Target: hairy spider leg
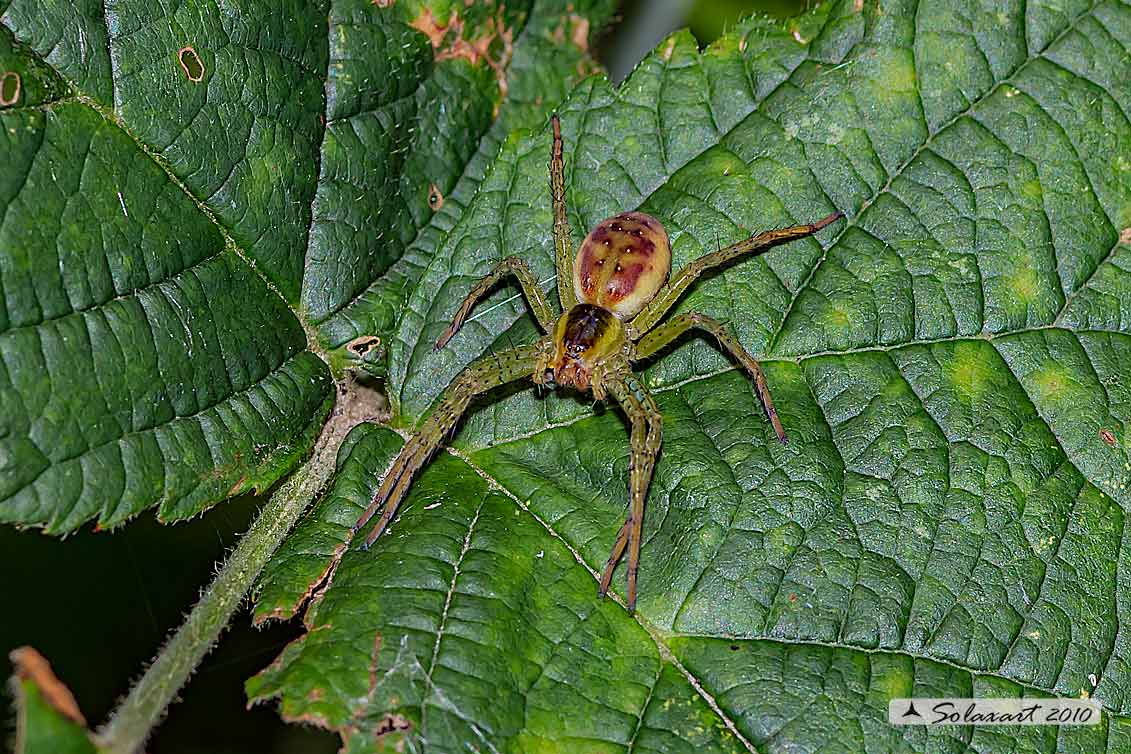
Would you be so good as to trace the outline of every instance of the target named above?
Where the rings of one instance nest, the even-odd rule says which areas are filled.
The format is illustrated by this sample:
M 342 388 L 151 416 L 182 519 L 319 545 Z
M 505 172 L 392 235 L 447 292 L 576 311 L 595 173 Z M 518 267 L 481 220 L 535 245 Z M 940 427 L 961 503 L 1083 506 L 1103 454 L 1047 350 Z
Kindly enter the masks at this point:
M 466 367 L 445 391 L 437 407 L 414 436 L 405 444 L 394 461 L 367 509 L 352 528 L 354 534 L 369 521 L 379 508 L 384 507 L 381 518 L 367 538 L 364 547 L 368 548 L 384 531 L 409 487 L 413 476 L 439 447 L 449 432 L 454 428 L 474 397 L 490 389 L 533 374 L 538 357 L 544 348 L 542 343 L 518 347 L 487 356 Z
M 474 306 L 500 279 L 509 274 L 514 274 L 518 280 L 534 315 L 543 331 L 550 332 L 554 324 L 555 318 L 553 311 L 536 279 L 523 259 L 515 256 L 509 256 L 498 262 L 491 272 L 479 280 L 463 301 L 452 321 L 435 343 L 434 350 L 438 350 L 444 347 L 461 326 Z
M 780 442 L 787 443 L 788 439 L 771 397 L 763 371 L 760 365 L 722 323 L 704 314 L 693 312 L 676 316 L 654 329 L 637 342 L 635 359 L 641 360 L 649 357 L 692 329 L 702 330 L 714 336 L 717 342 L 746 369 L 753 379 L 756 392 Z
M 743 241 L 717 251 L 708 253 L 689 263 L 676 274 L 640 312 L 631 322 L 628 328 L 632 338 L 637 338 L 650 330 L 676 302 L 693 282 L 706 271 L 748 254 L 762 254 L 774 246 L 815 234 L 844 215 L 836 212 L 814 223 L 763 232 Z
M 619 403 L 631 422 L 630 449 L 630 513 L 617 538 L 601 578 L 598 594 L 602 597 L 606 594 L 616 565 L 627 547 L 629 554 L 626 597 L 628 612 L 635 610 L 637 577 L 640 555 L 642 525 L 646 496 L 662 441 L 662 416 L 652 396 L 633 374 L 627 370 L 621 374 L 609 377 L 606 388 Z
M 551 194 L 554 220 L 553 229 L 556 257 L 557 283 L 558 295 L 563 311 L 569 311 L 577 302 L 573 284 L 574 250 L 566 207 L 563 145 L 559 118 L 555 113 L 551 118 L 553 141 L 550 166 L 551 184 Z

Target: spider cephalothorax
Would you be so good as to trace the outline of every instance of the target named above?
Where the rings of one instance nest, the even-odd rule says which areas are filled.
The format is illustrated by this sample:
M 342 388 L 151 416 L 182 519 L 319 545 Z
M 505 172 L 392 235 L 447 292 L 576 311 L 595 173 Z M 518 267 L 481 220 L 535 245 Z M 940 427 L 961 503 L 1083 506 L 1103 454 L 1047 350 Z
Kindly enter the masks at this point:
M 622 351 L 625 343 L 623 324 L 608 310 L 590 303 L 581 303 L 564 313 L 558 320 L 553 331 L 553 350 L 546 353 L 546 366 L 541 371 L 541 377 L 535 377 L 536 382 L 571 387 L 584 391 L 594 387 L 599 390 L 600 380 L 595 387 L 592 383 L 594 370 L 599 368 Z
M 760 366 L 722 323 L 696 312 L 677 315 L 658 327 L 661 319 L 700 274 L 746 255 L 762 253 L 777 244 L 816 233 L 842 216 L 838 211 L 814 223 L 768 231 L 695 259 L 669 280 L 671 252 L 668 236 L 660 221 L 642 212 L 626 212 L 601 222 L 586 236 L 575 258 L 567 216 L 560 125 L 556 115 L 552 117 L 553 145 L 550 167 L 558 296 L 563 313 L 556 316 L 525 262 L 520 257 L 506 257 L 472 289 L 435 345 L 441 349 L 459 328 L 476 302 L 509 273 L 517 277 L 538 324 L 547 335 L 533 344 L 490 354 L 466 367 L 442 395 L 434 410 L 397 456 L 354 531 L 364 526 L 381 507 L 383 513 L 365 541 L 368 548 L 387 526 L 416 473 L 456 425 L 473 397 L 494 387 L 526 377 L 539 384 L 561 386 L 592 393 L 597 399 L 614 398 L 630 421 L 630 512 L 616 539 L 600 580 L 599 595 L 606 594 L 615 567 L 627 548 L 629 555 L 626 598 L 627 609 L 634 610 L 645 498 L 661 443 L 662 417 L 653 398 L 633 372 L 631 364 L 648 358 L 690 329 L 705 330 L 748 371 L 779 441 L 786 442 L 786 434 L 774 407 Z

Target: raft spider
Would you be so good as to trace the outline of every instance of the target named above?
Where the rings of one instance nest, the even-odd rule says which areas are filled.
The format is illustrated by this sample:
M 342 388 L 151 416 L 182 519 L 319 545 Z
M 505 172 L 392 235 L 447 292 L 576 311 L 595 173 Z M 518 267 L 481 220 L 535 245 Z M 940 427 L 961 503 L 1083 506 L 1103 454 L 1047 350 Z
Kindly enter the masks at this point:
M 558 296 L 563 314 L 557 316 L 525 261 L 516 255 L 505 258 L 473 287 L 434 347 L 442 349 L 458 330 L 478 300 L 507 275 L 515 275 L 544 337 L 532 344 L 493 353 L 467 366 L 446 389 L 433 412 L 396 457 L 367 509 L 352 529 L 356 533 L 383 506 L 383 513 L 363 545 L 368 549 L 386 528 L 416 474 L 458 422 L 475 395 L 525 377 L 540 385 L 570 387 L 603 400 L 612 396 L 630 421 L 629 514 L 618 534 L 600 580 L 599 597 L 606 595 L 615 567 L 627 548 L 629 554 L 626 601 L 628 611 L 634 611 L 645 499 L 661 444 L 662 416 L 651 394 L 632 370 L 632 363 L 647 359 L 692 328 L 707 332 L 748 372 L 776 435 L 783 444 L 788 440 L 772 401 L 761 366 L 721 322 L 696 312 L 680 314 L 657 327 L 664 315 L 701 274 L 747 255 L 761 254 L 778 244 L 814 234 L 843 216 L 839 211 L 813 223 L 764 232 L 695 259 L 670 279 L 671 253 L 668 236 L 660 221 L 642 212 L 626 212 L 598 223 L 584 239 L 575 259 L 565 203 L 563 149 L 559 119 L 556 114 L 551 119 L 553 138 L 550 175 Z

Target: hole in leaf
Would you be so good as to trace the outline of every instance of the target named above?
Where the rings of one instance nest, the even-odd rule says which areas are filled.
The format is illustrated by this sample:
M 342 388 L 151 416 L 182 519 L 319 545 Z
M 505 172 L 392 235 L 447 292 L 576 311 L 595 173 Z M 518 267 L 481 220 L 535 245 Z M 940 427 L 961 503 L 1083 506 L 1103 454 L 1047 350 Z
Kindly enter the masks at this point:
M 14 71 L 7 71 L 0 78 L 0 106 L 7 107 L 14 105 L 18 101 L 21 90 L 21 79 L 20 74 Z
M 363 356 L 375 348 L 381 347 L 381 340 L 379 337 L 371 336 L 362 336 L 355 339 L 348 344 L 347 348 L 358 356 Z
M 444 197 L 435 183 L 430 184 L 428 199 L 428 203 L 430 207 L 434 212 L 439 210 L 442 208 L 444 201 Z
M 195 83 L 200 82 L 203 78 L 205 73 L 205 69 L 201 58 L 192 46 L 185 46 L 178 51 L 178 59 L 181 67 L 187 78 Z
M 404 717 L 398 714 L 386 713 L 384 717 L 378 722 L 374 730 L 375 736 L 381 737 L 396 731 L 406 731 L 412 728 L 411 722 Z

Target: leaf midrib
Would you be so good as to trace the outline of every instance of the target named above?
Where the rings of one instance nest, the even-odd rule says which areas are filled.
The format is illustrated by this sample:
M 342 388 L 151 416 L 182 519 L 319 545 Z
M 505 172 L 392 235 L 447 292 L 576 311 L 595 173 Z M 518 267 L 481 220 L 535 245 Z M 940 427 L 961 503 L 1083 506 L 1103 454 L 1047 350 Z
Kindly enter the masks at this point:
M 875 655 L 900 656 L 947 666 L 969 674 L 973 677 L 994 678 L 1029 689 L 1051 694 L 1057 693 L 1053 688 L 1025 683 L 995 671 L 968 667 L 952 660 L 900 649 L 863 647 L 858 645 L 807 639 L 803 640 L 776 636 L 754 636 L 674 631 L 665 631 L 646 620 L 638 612 L 631 615 L 632 619 L 648 633 L 655 643 L 664 660 L 675 664 L 706 701 L 715 707 L 715 703 L 702 689 L 702 681 L 696 677 L 679 662 L 667 642 L 671 639 L 696 639 L 754 641 L 788 646 L 817 647 Z M 571 543 L 555 530 L 552 525 L 528 507 L 507 487 L 460 450 L 446 446 L 445 451 L 465 464 L 485 481 L 489 487 L 500 492 L 541 525 L 549 535 L 564 546 L 598 584 L 600 580 L 600 574 Z M 1100 700 L 1105 711 L 1112 717 L 1131 722 L 1131 716 L 1121 715 Z M 618 592 L 610 591 L 607 596 L 623 608 L 624 604 Z M 757 750 L 738 734 L 751 752 Z M 724 715 L 723 719 L 729 727 L 735 723 Z
M 638 612 L 630 616 L 645 630 L 652 639 L 662 660 L 673 664 L 684 676 L 700 696 L 720 718 L 731 732 L 751 754 L 760 754 L 757 750 L 739 730 L 736 724 L 722 710 L 713 697 L 702 687 L 702 682 L 687 670 L 660 636 L 652 625 L 642 620 Z M 590 575 L 596 583 L 600 583 L 600 576 L 594 567 L 588 563 L 576 548 L 554 530 L 552 526 L 528 507 L 504 485 L 475 463 L 466 455 L 449 446 L 445 446 L 444 450 L 465 464 L 485 481 L 490 489 L 497 490 L 512 501 L 517 507 L 540 524 L 548 534 L 566 548 L 574 558 Z M 624 609 L 626 605 L 615 591 L 610 590 L 606 595 Z M 644 707 L 641 713 L 641 722 L 648 709 Z M 649 699 L 652 695 L 650 690 Z
M 37 52 L 27 47 L 27 52 L 58 75 L 71 89 L 72 95 L 41 103 L 32 108 L 15 108 L 9 111 L 17 111 L 21 109 L 36 109 L 48 111 L 66 104 L 82 104 L 98 114 L 105 122 L 121 131 L 136 145 L 138 149 L 160 169 L 171 183 L 187 196 L 193 204 L 217 229 L 223 240 L 223 250 L 231 250 L 252 273 L 257 276 L 294 316 L 302 328 L 307 342 L 307 349 L 315 354 L 324 362 L 329 363 L 324 350 L 320 347 L 313 328 L 300 311 L 291 304 L 272 281 L 264 274 L 236 241 L 229 230 L 202 200 L 197 197 L 170 167 L 161 155 L 156 152 L 135 133 L 114 111 L 81 90 L 75 82 L 51 65 Z M 149 283 L 111 300 L 135 294 L 170 280 L 171 276 L 158 281 Z M 109 302 L 103 302 L 80 311 L 96 310 Z M 178 275 L 193 267 L 178 271 Z
M 7 113 L 31 109 L 48 110 L 66 104 L 76 103 L 84 105 L 96 112 L 103 120 L 122 131 L 166 176 L 218 230 L 224 242 L 224 248 L 229 249 L 258 277 L 296 319 L 304 333 L 307 349 L 328 365 L 331 361 L 317 334 L 317 326 L 308 319 L 301 304 L 301 292 L 305 283 L 306 261 L 309 255 L 311 234 L 316 221 L 314 210 L 321 174 L 322 150 L 331 120 L 326 118 L 328 103 L 325 90 L 332 60 L 327 52 L 327 69 L 322 72 L 322 125 L 314 166 L 315 183 L 307 208 L 310 215 L 303 254 L 302 277 L 298 282 L 299 302 L 293 305 L 235 239 L 231 231 L 172 169 L 163 156 L 140 138 L 116 112 L 118 87 L 116 72 L 113 65 L 113 37 L 110 33 L 104 7 L 100 22 L 109 39 L 110 83 L 113 105 L 108 107 L 83 90 L 76 82 L 53 66 L 40 53 L 27 46 L 26 52 L 58 75 L 69 87 L 73 94 L 31 106 L 8 108 Z M 404 248 L 409 248 L 432 223 L 431 219 L 415 230 L 413 238 Z M 530 16 L 526 15 L 515 44 L 528 32 Z M 144 286 L 123 295 L 132 295 L 171 279 L 167 278 Z M 411 93 L 394 101 L 416 95 L 423 83 L 423 79 Z M 358 298 L 377 281 L 372 281 L 353 300 Z M 464 178 L 467 168 L 465 164 L 456 183 Z M 336 309 L 331 315 L 349 307 L 347 302 Z M 105 304 L 96 304 L 87 309 L 96 309 Z M 269 50 L 273 54 L 282 56 L 277 50 Z M 327 31 L 331 27 L 327 13 Z M 12 32 L 14 39 L 21 40 L 16 33 Z M 290 61 L 300 67 L 298 61 Z
M 835 642 L 825 642 L 817 640 L 802 640 L 771 636 L 738 636 L 689 632 L 665 632 L 636 613 L 630 616 L 651 638 L 661 658 L 661 673 L 663 661 L 669 663 L 680 672 L 696 692 L 750 754 L 761 754 L 760 750 L 744 735 L 733 718 L 725 711 L 701 679 L 694 675 L 678 658 L 667 642 L 673 639 L 693 639 L 750 641 L 789 647 L 810 647 L 857 653 L 869 656 L 895 656 L 947 666 L 967 674 L 972 678 L 988 678 L 997 679 L 1027 689 L 1053 695 L 1057 693 L 1055 689 L 1024 683 L 997 672 L 971 668 L 950 660 L 900 649 L 871 648 Z M 542 526 L 546 533 L 564 546 L 590 575 L 594 582 L 599 582 L 599 573 L 568 540 L 563 537 L 545 520 L 530 509 L 503 484 L 457 449 L 446 447 L 448 453 L 464 463 L 487 483 L 489 488 L 499 491 Z M 1122 723 L 1131 723 L 1131 717 L 1117 713 L 1103 701 L 1099 700 L 1102 707 L 1109 717 Z M 623 609 L 624 604 L 619 594 L 611 591 L 608 596 Z M 642 708 L 638 731 L 647 712 L 647 701 Z M 454 592 L 456 579 L 452 579 L 452 588 Z M 653 685 L 648 698 L 652 697 Z M 437 636 L 437 646 L 441 637 Z
M 985 333 L 978 336 L 962 336 L 900 344 L 888 347 L 882 346 L 867 347 L 844 351 L 829 351 L 788 358 L 768 358 L 763 361 L 798 364 L 810 359 L 820 357 L 835 357 L 855 353 L 867 353 L 871 352 L 890 353 L 909 348 L 917 348 L 939 343 L 969 342 L 982 341 L 989 343 L 1004 361 L 1004 356 L 994 345 L 994 340 L 1003 340 L 1011 336 L 1023 335 L 1027 333 L 1056 331 L 1067 332 L 1075 336 L 1086 333 L 1098 333 L 1128 337 L 1126 333 L 1103 330 L 1070 330 L 1054 326 L 1046 325 L 1019 329 L 1003 333 L 995 334 Z M 583 413 L 577 417 L 518 436 L 492 442 L 488 447 L 497 448 L 519 440 L 529 439 L 545 432 L 569 426 L 591 418 L 593 414 Z M 991 675 L 1018 683 L 1018 681 L 989 671 L 964 667 L 960 664 L 939 658 L 898 650 L 879 650 L 948 664 L 974 674 Z M 704 375 L 699 375 L 653 390 L 654 394 L 670 391 L 695 382 L 711 379 L 737 369 L 733 365 Z M 1089 476 L 1065 448 L 1061 439 L 1053 433 L 1053 439 L 1063 458 L 1062 464 L 1072 468 L 1089 485 L 1095 486 L 1091 481 Z M 1011 369 L 1011 374 L 1021 388 L 1033 411 L 1041 419 L 1045 426 L 1051 427 L 1049 419 L 1041 410 L 1039 403 L 1026 391 L 1020 379 Z M 485 478 L 507 492 L 508 496 L 518 502 L 516 497 L 486 472 L 480 469 L 461 452 L 448 446 L 448 451 L 464 460 Z M 536 515 L 536 519 L 556 537 L 562 538 Z M 827 646 L 858 649 L 852 645 L 828 643 Z M 745 637 L 746 639 L 775 640 L 777 637 Z M 841 456 L 841 466 L 847 469 L 849 465 L 845 458 Z M 1033 686 L 1036 688 L 1054 694 L 1054 689 Z M 581 563 L 581 555 L 575 551 L 575 556 Z M 595 571 L 586 564 L 587 569 L 596 576 Z M 1108 648 L 1108 658 L 1105 662 L 1109 661 L 1112 648 Z M 813 390 L 806 379 L 805 383 L 808 389 Z M 836 450 L 839 455 L 842 451 L 834 444 Z M 1063 543 L 1063 536 L 1057 546 L 1059 548 Z M 682 611 L 682 604 L 675 615 Z M 1015 635 L 1010 646 L 1017 639 Z M 1123 556 L 1121 550 L 1117 558 Z M 820 405 L 814 396 L 815 404 Z M 935 541 L 932 537 L 932 549 Z M 1105 398 L 1110 404 L 1110 397 Z M 823 420 L 828 424 L 827 417 Z M 781 581 L 777 586 L 780 590 Z M 1113 633 L 1113 643 L 1116 638 Z M 688 595 L 694 590 L 693 586 Z M 774 604 L 772 599 L 769 604 Z

